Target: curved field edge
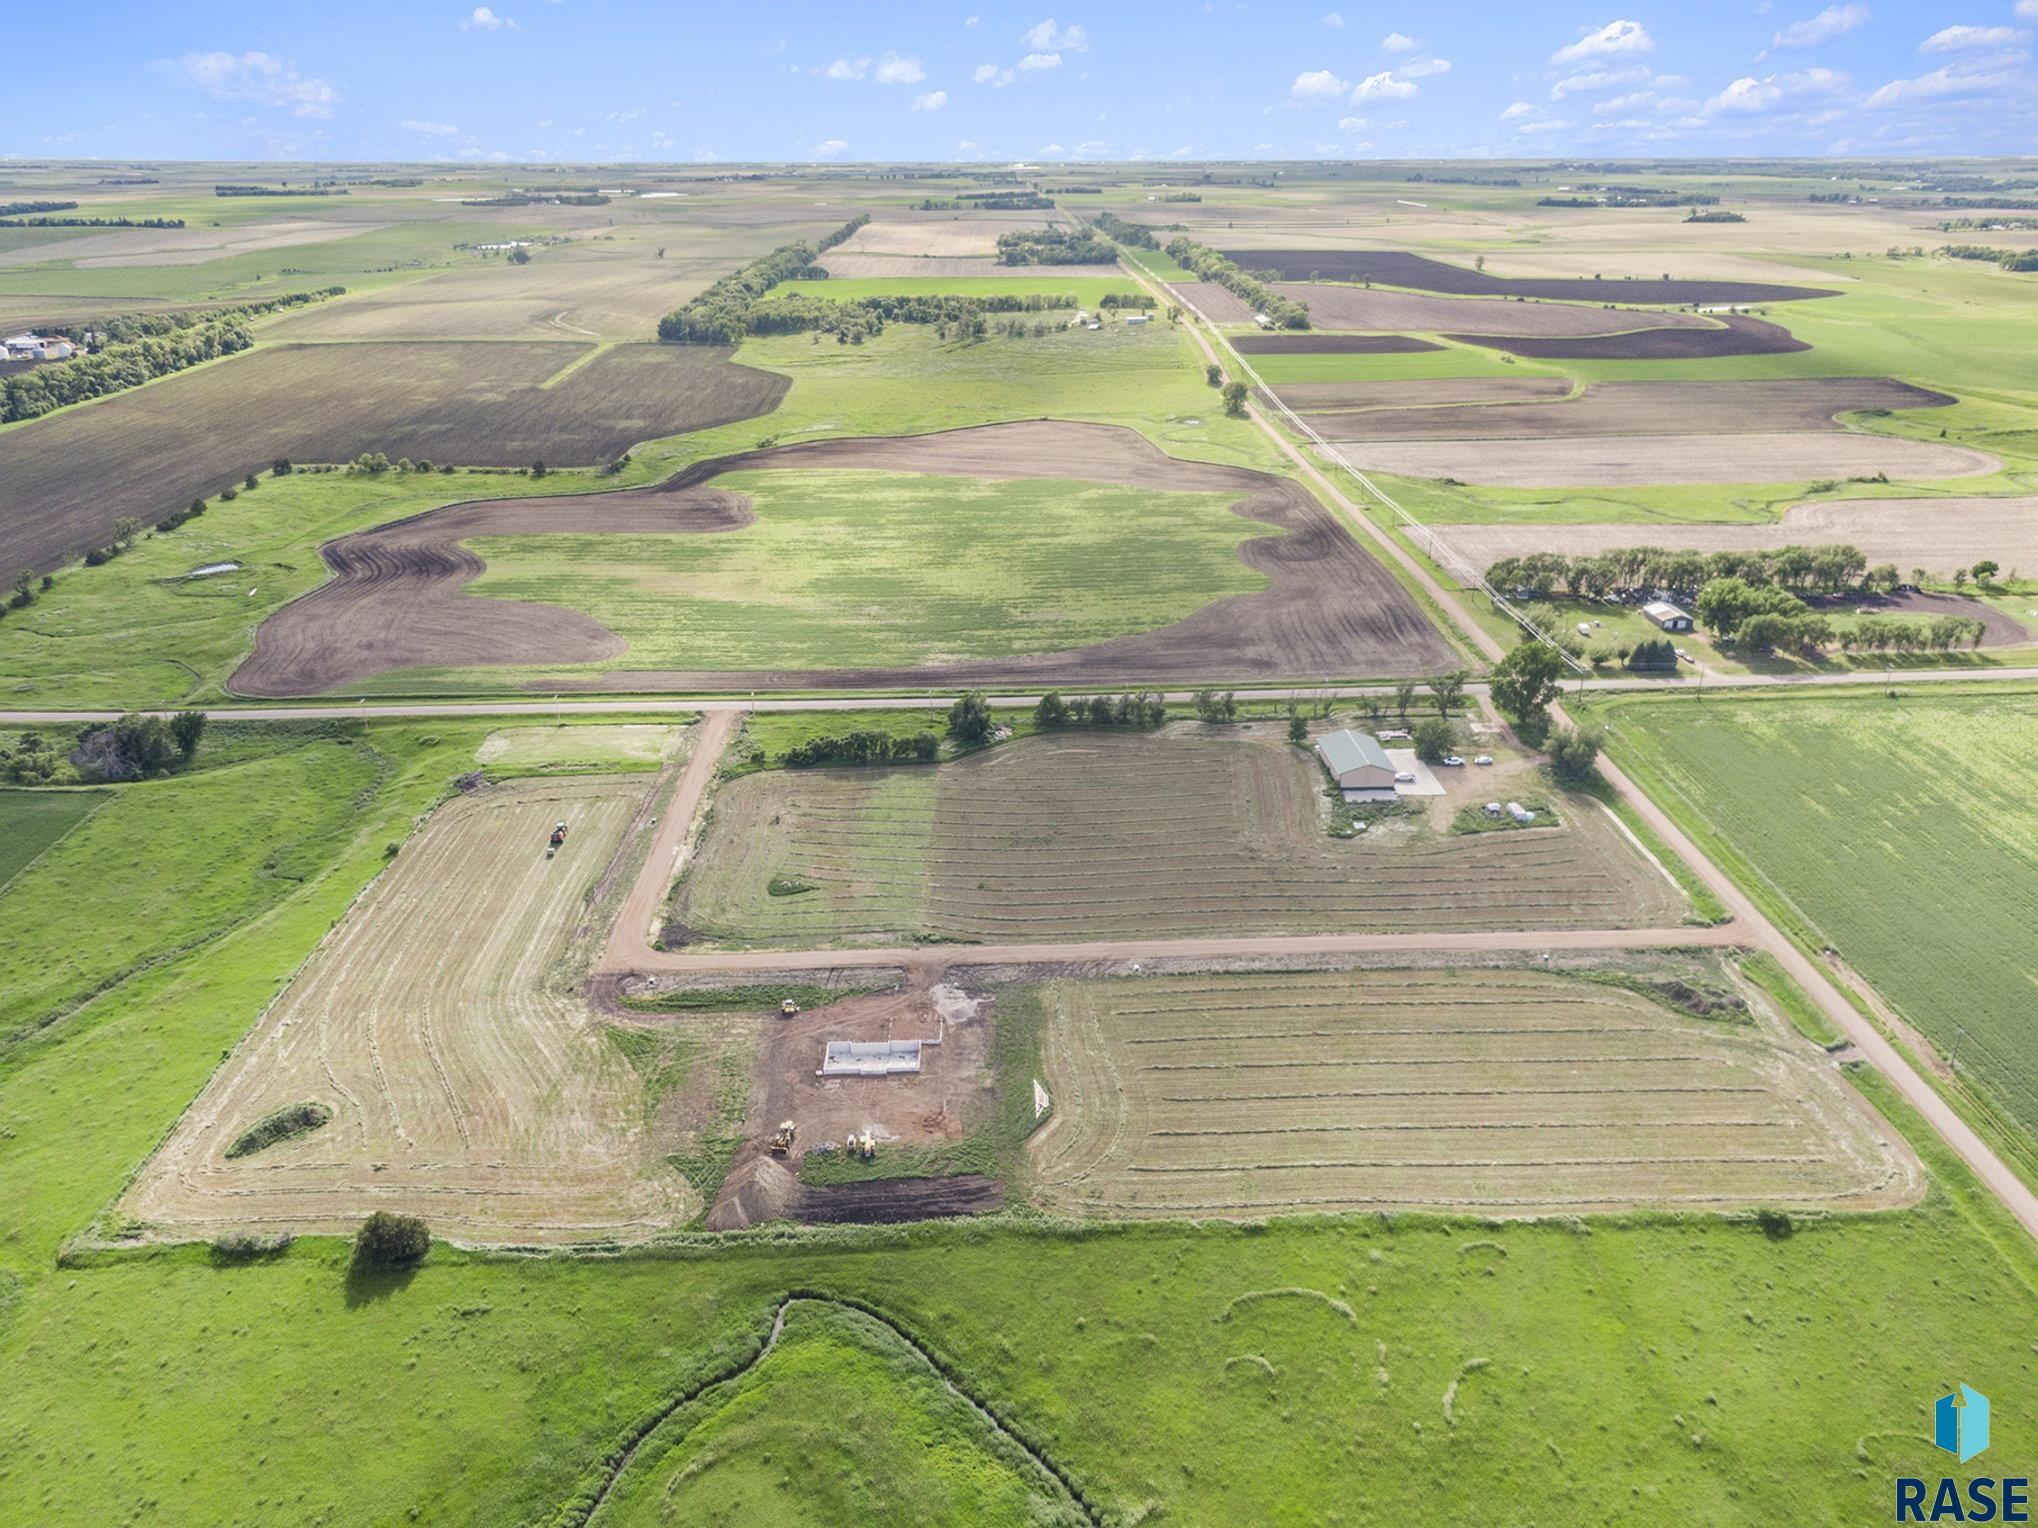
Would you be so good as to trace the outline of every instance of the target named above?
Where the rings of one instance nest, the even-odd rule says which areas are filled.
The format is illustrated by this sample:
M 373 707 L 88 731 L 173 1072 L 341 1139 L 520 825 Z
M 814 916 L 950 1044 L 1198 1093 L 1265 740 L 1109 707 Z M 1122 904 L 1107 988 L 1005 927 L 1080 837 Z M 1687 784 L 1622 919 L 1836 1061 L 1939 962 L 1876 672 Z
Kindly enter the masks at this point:
M 549 1520 L 551 1528 L 573 1528 L 615 1520 L 611 1510 L 635 1485 L 641 1488 L 697 1428 L 738 1397 L 738 1382 L 765 1368 L 779 1345 L 789 1317 L 800 1305 L 852 1313 L 897 1344 L 900 1351 L 924 1366 L 982 1429 L 1002 1464 L 1020 1462 L 1083 1522 L 1102 1523 L 1103 1515 L 1083 1498 L 1078 1482 L 988 1405 L 956 1364 L 940 1355 L 894 1317 L 862 1299 L 796 1287 L 777 1302 L 767 1332 L 752 1335 L 746 1355 L 733 1355 L 707 1376 L 686 1386 L 645 1420 L 637 1432 L 600 1468 L 596 1485 L 584 1488 L 561 1505 Z

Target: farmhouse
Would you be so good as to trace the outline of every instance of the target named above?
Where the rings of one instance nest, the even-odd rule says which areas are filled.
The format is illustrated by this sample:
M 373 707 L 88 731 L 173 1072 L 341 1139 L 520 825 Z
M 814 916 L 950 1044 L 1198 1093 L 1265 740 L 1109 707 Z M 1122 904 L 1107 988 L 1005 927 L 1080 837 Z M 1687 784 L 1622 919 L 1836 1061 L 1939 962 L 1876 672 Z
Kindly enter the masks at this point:
M 65 338 L 52 336 L 39 336 L 32 333 L 21 333 L 0 341 L 0 349 L 4 349 L 5 358 L 11 360 L 60 360 L 70 358 L 76 351 L 71 341 Z
M 1349 802 L 1390 802 L 1397 799 L 1395 768 L 1377 739 L 1368 734 L 1343 729 L 1318 738 L 1315 745 L 1319 756 Z
M 917 1073 L 921 1070 L 922 1040 L 896 1040 L 871 1042 L 829 1041 L 825 1046 L 823 1064 L 817 1076 L 882 1076 Z
M 1693 628 L 1693 617 L 1674 604 L 1663 600 L 1655 600 L 1642 606 L 1642 613 L 1660 629 L 1676 632 L 1690 632 Z

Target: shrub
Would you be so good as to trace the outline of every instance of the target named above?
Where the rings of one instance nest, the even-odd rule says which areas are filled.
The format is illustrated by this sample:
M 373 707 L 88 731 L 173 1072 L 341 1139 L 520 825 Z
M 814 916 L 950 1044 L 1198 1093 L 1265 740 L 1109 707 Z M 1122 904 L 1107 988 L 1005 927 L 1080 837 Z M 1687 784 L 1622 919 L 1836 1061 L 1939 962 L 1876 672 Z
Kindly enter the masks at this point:
M 1413 747 L 1418 758 L 1427 763 L 1439 763 L 1449 752 L 1452 738 L 1449 726 L 1439 718 L 1425 718 L 1416 723 L 1412 730 Z
M 1755 1223 L 1766 1237 L 1778 1241 L 1788 1239 L 1794 1232 L 1794 1224 L 1790 1215 L 1781 1209 L 1764 1206 L 1754 1212 Z
M 244 486 L 246 490 L 253 490 L 259 487 L 259 477 L 254 471 L 250 471 L 245 475 Z
M 1559 778 L 1571 782 L 1583 781 L 1592 774 L 1603 740 L 1603 732 L 1597 728 L 1576 729 L 1562 726 L 1552 735 L 1548 746 L 1553 770 Z
M 430 1234 L 426 1223 L 419 1217 L 376 1211 L 366 1219 L 356 1237 L 354 1259 L 357 1266 L 370 1269 L 391 1269 L 411 1266 L 422 1260 L 429 1248 Z
M 279 477 L 291 474 L 294 469 L 291 461 L 286 457 L 279 457 L 272 463 L 272 475 Z

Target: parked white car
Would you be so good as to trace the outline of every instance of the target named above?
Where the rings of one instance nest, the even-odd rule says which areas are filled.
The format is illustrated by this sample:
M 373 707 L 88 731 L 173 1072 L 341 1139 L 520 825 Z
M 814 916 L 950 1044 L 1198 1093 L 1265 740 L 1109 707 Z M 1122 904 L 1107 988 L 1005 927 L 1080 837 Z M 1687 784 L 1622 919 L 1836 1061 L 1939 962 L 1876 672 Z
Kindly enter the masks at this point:
M 1490 755 L 1483 754 L 1476 757 L 1472 762 L 1478 766 L 1489 766 L 1493 764 L 1494 760 Z
M 1445 757 L 1441 760 L 1441 765 L 1449 767 L 1463 767 L 1466 762 L 1463 757 L 1453 754 Z
M 1402 784 L 1413 784 L 1417 782 L 1417 777 L 1413 772 L 1405 771 L 1396 772 L 1395 778 L 1396 782 Z

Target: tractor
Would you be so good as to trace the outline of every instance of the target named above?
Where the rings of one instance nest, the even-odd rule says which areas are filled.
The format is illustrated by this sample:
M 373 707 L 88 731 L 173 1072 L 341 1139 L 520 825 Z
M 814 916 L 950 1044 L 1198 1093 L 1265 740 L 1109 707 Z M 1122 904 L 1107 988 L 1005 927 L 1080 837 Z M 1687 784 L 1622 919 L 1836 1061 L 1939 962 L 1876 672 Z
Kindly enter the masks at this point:
M 549 837 L 547 853 L 547 859 L 552 858 L 564 844 L 567 838 L 568 826 L 563 821 L 556 824 Z
M 781 1018 L 788 1019 L 798 1016 L 801 1011 L 800 1007 L 793 999 L 788 997 L 782 1000 L 779 1011 Z
M 770 1154 L 779 1157 L 784 1157 L 790 1154 L 796 1132 L 796 1122 L 786 1119 L 778 1128 L 770 1144 Z

